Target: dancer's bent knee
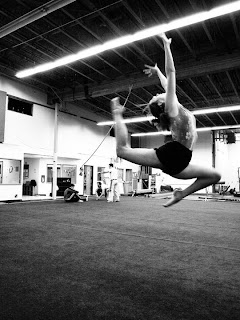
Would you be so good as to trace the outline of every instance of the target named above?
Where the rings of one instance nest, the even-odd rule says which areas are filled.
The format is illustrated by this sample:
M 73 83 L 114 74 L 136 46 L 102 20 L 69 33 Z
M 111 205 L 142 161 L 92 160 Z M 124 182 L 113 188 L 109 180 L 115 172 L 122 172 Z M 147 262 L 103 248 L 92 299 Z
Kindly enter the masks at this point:
M 129 148 L 125 146 L 119 145 L 118 145 L 116 149 L 117 155 L 122 155 L 126 153 Z
M 116 150 L 117 156 L 124 159 L 129 153 L 129 150 L 131 150 L 131 148 L 126 146 L 117 146 Z

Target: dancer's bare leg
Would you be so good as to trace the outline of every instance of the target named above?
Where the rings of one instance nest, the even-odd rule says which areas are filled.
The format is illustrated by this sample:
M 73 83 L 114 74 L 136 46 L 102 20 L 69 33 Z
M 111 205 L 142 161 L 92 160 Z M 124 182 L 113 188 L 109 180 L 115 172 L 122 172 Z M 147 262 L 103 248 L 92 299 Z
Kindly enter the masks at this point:
M 216 183 L 221 179 L 221 175 L 220 174 L 216 169 L 212 168 L 205 168 L 200 166 L 189 164 L 190 165 L 179 174 L 173 177 L 180 179 L 188 179 L 197 178 L 192 184 L 185 189 L 183 190 L 175 190 L 173 193 L 172 198 L 163 206 L 168 207 L 178 202 L 187 196 L 195 192 L 207 187 Z
M 125 147 L 127 147 L 128 135 L 128 133 L 126 125 L 122 123 L 123 119 L 123 116 L 124 108 L 119 102 L 119 98 L 115 98 L 111 100 L 111 108 L 113 117 L 115 122 L 116 122 L 115 127 L 115 131 L 117 146 L 117 154 L 119 150 L 121 153 L 121 149 Z
M 154 149 L 140 148 L 131 148 L 128 143 L 128 131 L 126 126 L 123 122 L 123 116 L 124 108 L 119 102 L 119 98 L 115 98 L 111 100 L 111 107 L 113 119 L 116 123 L 114 128 L 115 130 L 117 155 L 119 157 L 139 165 L 149 166 L 157 168 L 162 169 L 163 167 L 158 158 Z

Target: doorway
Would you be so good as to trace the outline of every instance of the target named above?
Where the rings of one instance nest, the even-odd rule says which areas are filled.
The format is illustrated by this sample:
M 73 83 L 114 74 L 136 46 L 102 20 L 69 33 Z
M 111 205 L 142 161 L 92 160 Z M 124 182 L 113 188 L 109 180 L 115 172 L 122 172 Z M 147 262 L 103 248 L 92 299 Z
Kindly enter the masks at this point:
M 84 165 L 84 184 L 83 188 L 85 196 L 86 195 L 92 195 L 93 193 L 93 166 Z
M 132 184 L 133 178 L 132 169 L 126 169 L 126 177 L 125 181 L 126 179 L 125 183 L 127 187 L 128 191 L 127 189 L 128 192 L 126 193 L 129 193 L 133 191 Z
M 0 182 L 2 185 L 2 175 L 3 165 L 3 161 L 0 161 Z
M 240 167 L 238 167 L 238 175 L 239 189 L 239 193 L 240 191 Z

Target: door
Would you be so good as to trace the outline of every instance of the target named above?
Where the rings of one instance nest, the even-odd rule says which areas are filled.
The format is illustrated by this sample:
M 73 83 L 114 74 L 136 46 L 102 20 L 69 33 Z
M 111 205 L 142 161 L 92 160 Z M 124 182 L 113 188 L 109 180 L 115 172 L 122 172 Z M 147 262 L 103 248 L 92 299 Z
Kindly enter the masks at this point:
M 133 188 L 132 187 L 132 182 L 133 178 L 132 169 L 126 169 L 126 181 L 128 188 L 128 193 L 132 192 Z
M 240 166 L 238 169 L 238 173 L 239 187 L 239 193 L 240 191 Z
M 2 177 L 3 165 L 3 161 L 0 161 L 0 185 L 2 182 Z
M 86 195 L 92 195 L 93 193 L 93 166 L 84 165 L 84 184 L 83 188 L 85 196 Z

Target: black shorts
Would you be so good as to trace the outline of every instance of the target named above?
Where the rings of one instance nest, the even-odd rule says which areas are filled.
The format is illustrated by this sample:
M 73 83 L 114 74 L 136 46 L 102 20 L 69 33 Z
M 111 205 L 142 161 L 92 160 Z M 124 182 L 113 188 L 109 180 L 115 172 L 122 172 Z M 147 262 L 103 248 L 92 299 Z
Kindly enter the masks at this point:
M 164 172 L 170 175 L 175 175 L 181 172 L 187 167 L 191 160 L 192 156 L 192 151 L 187 148 L 180 143 L 176 141 L 171 141 L 158 148 L 155 148 L 157 157 L 158 157 L 164 168 L 163 167 L 163 172 Z

